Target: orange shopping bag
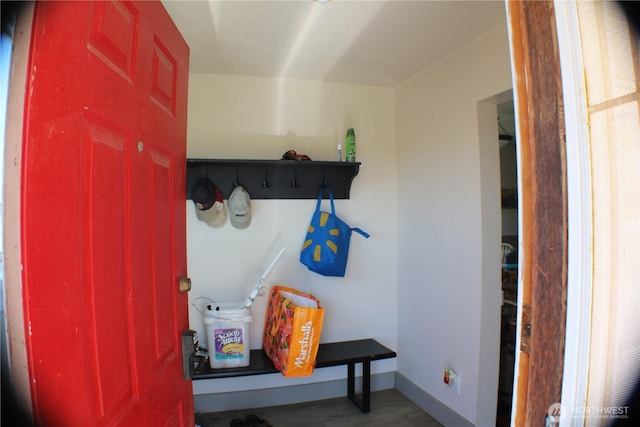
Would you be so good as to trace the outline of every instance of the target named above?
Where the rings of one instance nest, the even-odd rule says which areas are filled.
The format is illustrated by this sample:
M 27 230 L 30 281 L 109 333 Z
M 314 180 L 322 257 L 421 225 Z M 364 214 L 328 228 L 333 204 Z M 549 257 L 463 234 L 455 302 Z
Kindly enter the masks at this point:
M 318 299 L 312 295 L 290 288 L 279 286 L 274 286 L 271 291 L 267 310 L 263 344 L 264 351 L 277 369 L 286 377 L 295 377 L 310 376 L 314 370 L 323 322 L 324 309 L 320 307 Z

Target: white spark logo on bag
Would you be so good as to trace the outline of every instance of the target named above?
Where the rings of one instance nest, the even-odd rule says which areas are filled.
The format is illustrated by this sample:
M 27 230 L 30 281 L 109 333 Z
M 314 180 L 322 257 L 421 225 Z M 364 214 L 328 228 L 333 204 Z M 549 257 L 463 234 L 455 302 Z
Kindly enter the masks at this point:
M 309 362 L 310 355 L 309 350 L 313 343 L 313 326 L 312 321 L 308 321 L 300 327 L 303 334 L 303 338 L 299 342 L 301 346 L 300 354 L 296 358 L 294 363 L 298 368 L 302 368 L 304 364 Z

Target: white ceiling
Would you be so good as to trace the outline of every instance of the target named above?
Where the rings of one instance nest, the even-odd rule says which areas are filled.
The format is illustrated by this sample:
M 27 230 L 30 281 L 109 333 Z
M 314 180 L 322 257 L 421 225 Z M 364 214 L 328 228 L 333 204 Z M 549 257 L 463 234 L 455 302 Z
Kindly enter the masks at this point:
M 473 40 L 505 20 L 504 0 L 482 1 L 398 1 L 332 0 L 324 4 L 308 0 L 293 0 L 283 1 L 267 0 L 247 1 L 163 0 L 164 5 L 191 48 L 190 72 L 264 76 L 338 82 L 388 87 L 393 87 Z

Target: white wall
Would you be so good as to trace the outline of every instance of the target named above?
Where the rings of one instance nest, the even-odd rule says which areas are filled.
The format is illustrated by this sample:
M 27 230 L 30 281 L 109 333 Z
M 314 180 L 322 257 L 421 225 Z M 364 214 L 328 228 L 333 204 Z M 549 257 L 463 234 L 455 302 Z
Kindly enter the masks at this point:
M 398 175 L 398 371 L 426 392 L 476 425 L 495 425 L 497 382 L 499 355 L 500 310 L 499 241 L 500 228 L 499 207 L 499 173 L 497 128 L 493 145 L 480 138 L 478 116 L 486 117 L 486 109 L 479 102 L 511 89 L 510 61 L 506 25 L 500 26 L 397 88 L 395 117 Z M 455 369 L 462 377 L 460 396 L 442 384 L 444 367 Z M 486 167 L 492 163 L 494 170 Z
M 221 301 L 241 301 L 252 288 L 265 266 L 272 260 L 274 242 L 282 242 L 286 251 L 267 280 L 273 284 L 282 284 L 314 293 L 326 309 L 321 341 L 333 341 L 373 337 L 392 349 L 396 349 L 397 313 L 397 234 L 396 168 L 394 138 L 393 92 L 389 89 L 349 85 L 238 76 L 191 74 L 189 94 L 188 158 L 207 158 L 279 159 L 286 150 L 293 149 L 316 160 L 335 160 L 337 143 L 343 143 L 347 128 L 354 127 L 357 135 L 357 158 L 362 164 L 351 188 L 351 199 L 335 201 L 337 214 L 350 225 L 359 227 L 371 234 L 369 239 L 353 234 L 346 278 L 327 278 L 308 271 L 297 259 L 316 202 L 312 200 L 252 200 L 253 219 L 249 228 L 240 231 L 229 224 L 219 229 L 210 228 L 197 220 L 192 202 L 187 200 L 188 269 L 192 281 L 191 302 L 202 304 L 194 299 L 202 296 Z M 344 378 L 346 370 L 339 367 L 319 370 L 309 379 L 285 379 L 279 374 L 257 377 L 194 381 L 194 394 L 255 389 Z M 252 307 L 251 348 L 260 348 L 267 299 L 259 298 Z M 197 330 L 204 342 L 205 330 L 201 316 L 193 306 L 189 309 L 191 327 Z M 396 371 L 395 359 L 374 363 L 374 372 Z M 215 183 L 222 186 L 230 183 Z

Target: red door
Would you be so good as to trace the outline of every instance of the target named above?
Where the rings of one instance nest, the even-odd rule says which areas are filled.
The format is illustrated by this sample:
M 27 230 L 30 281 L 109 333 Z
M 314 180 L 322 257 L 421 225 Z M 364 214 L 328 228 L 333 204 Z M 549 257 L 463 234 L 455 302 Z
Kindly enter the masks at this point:
M 186 275 L 185 176 L 188 47 L 160 2 L 92 2 L 36 2 L 27 86 L 21 205 L 23 280 L 26 336 L 34 413 L 39 426 L 92 426 L 115 425 L 185 426 L 194 424 L 192 383 L 183 379 L 180 333 L 188 328 L 187 295 L 178 293 L 179 276 Z

